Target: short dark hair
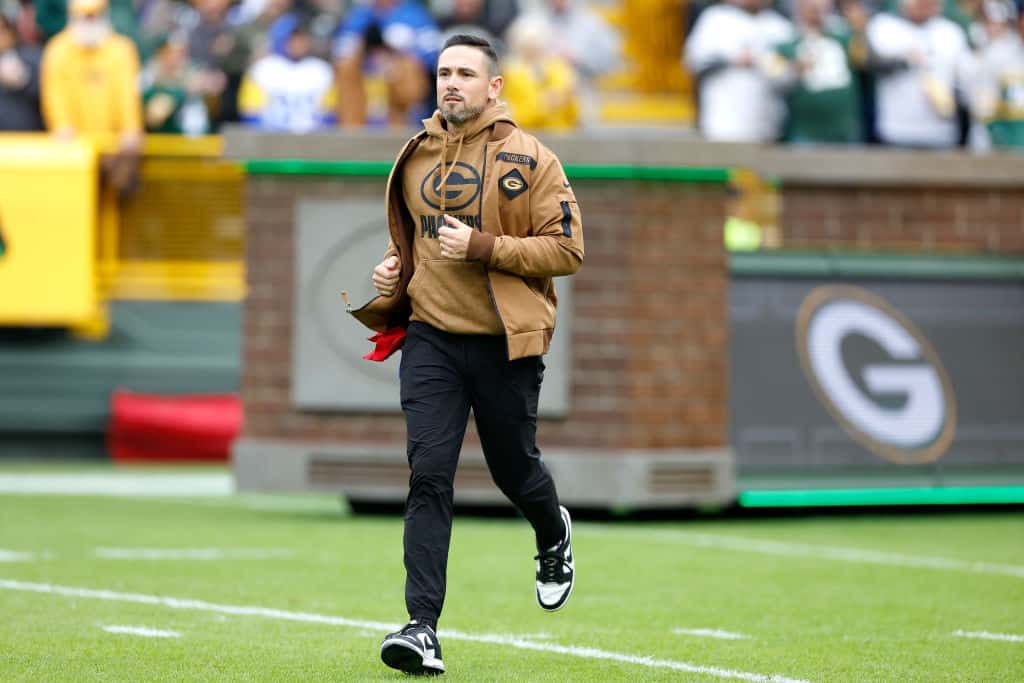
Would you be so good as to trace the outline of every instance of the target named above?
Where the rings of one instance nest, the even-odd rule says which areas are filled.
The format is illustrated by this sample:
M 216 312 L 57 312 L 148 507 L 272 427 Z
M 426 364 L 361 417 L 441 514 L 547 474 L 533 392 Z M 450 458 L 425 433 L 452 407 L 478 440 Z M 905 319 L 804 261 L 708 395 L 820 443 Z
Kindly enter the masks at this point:
M 488 72 L 491 77 L 498 75 L 499 71 L 498 62 L 498 57 L 494 49 L 488 40 L 478 36 L 467 34 L 455 34 L 446 40 L 442 48 L 442 52 L 450 47 L 463 45 L 473 47 L 481 51 L 487 59 Z

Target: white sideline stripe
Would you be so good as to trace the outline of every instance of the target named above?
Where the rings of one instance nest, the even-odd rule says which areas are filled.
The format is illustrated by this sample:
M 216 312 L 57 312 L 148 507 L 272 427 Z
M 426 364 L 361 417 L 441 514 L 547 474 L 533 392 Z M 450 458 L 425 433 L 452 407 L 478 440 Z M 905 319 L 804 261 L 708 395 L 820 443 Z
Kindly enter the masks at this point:
M 957 630 L 952 633 L 953 636 L 968 638 L 983 639 L 1012 642 L 1024 642 L 1024 635 L 993 633 L 985 631 L 969 631 Z
M 81 588 L 4 579 L 0 579 L 0 589 L 15 590 L 82 598 L 87 598 L 164 606 L 169 608 L 212 612 L 242 616 L 255 616 L 290 621 L 325 624 L 371 630 L 378 633 L 398 629 L 400 624 L 363 620 L 253 606 L 215 604 L 199 600 Z M 534 642 L 519 636 L 491 634 L 474 634 L 444 629 L 438 635 L 450 639 L 504 645 L 521 649 L 560 654 L 588 659 L 609 660 L 652 668 L 660 668 L 708 675 L 720 678 L 748 681 L 756 683 L 807 683 L 807 681 L 776 675 L 766 675 L 608 651 L 595 648 Z
M 673 628 L 672 632 L 677 635 L 688 635 L 721 639 L 728 640 L 738 640 L 751 638 L 751 636 L 745 634 L 732 632 L 716 629 L 693 629 Z
M 686 532 L 634 530 L 618 532 L 611 532 L 595 526 L 587 526 L 588 532 L 629 534 L 632 539 L 647 538 L 695 546 L 772 555 L 810 558 L 881 565 L 1011 576 L 1017 578 L 1024 578 L 1024 566 L 1009 564 L 962 560 L 936 556 L 920 556 L 857 548 L 817 545 L 716 534 Z
M 115 625 L 109 625 L 107 626 L 102 626 L 103 630 L 111 633 L 118 634 L 136 635 L 146 637 L 173 638 L 181 637 L 180 633 L 174 631 L 154 629 L 146 627 L 127 626 Z
M 31 552 L 26 552 L 3 549 L 0 549 L 0 562 L 16 562 L 31 561 L 35 559 L 35 554 Z
M 105 495 L 118 496 L 226 496 L 234 493 L 233 476 L 228 472 L 203 473 L 197 474 L 151 473 L 140 474 L 132 473 L 108 472 L 104 473 L 11 475 L 0 475 L 0 493 L 7 494 Z
M 232 549 L 210 548 L 182 548 L 178 549 L 168 548 L 96 548 L 94 552 L 96 556 L 103 559 L 120 560 L 213 560 L 236 559 L 262 559 L 291 557 L 293 552 L 282 549 L 248 549 L 244 548 Z

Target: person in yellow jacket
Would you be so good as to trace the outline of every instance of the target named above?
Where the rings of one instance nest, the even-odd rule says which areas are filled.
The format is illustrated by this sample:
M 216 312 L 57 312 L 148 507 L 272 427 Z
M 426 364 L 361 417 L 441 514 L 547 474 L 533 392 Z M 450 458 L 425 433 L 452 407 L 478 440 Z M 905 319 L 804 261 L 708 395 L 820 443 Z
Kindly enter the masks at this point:
M 69 0 L 70 19 L 66 28 L 51 39 L 44 50 L 41 73 L 41 101 L 46 127 L 60 139 L 69 140 L 83 135 L 103 142 L 113 140 L 117 152 L 106 156 L 103 165 L 111 183 L 122 192 L 134 183 L 143 130 L 139 89 L 139 61 L 136 49 L 131 40 L 114 32 L 107 15 L 107 0 Z
M 538 18 L 527 16 L 516 21 L 509 30 L 509 54 L 503 65 L 505 80 L 504 99 L 520 126 L 529 129 L 541 129 L 565 131 L 574 129 L 579 126 L 580 112 L 575 73 L 572 64 L 548 49 L 552 34 L 550 26 Z

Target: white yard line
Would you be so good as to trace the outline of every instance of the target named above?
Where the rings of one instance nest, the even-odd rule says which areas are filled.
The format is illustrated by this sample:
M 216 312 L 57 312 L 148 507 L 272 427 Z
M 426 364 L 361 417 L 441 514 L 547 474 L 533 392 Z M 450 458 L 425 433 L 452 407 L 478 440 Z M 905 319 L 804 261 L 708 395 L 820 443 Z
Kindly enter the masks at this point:
M 752 637 L 745 634 L 715 629 L 693 629 L 673 628 L 672 633 L 679 635 L 688 635 L 702 637 L 707 637 L 726 640 L 734 640 L 749 639 Z
M 229 472 L 193 473 L 189 474 L 171 473 L 129 473 L 112 471 L 103 473 L 6 475 L 0 475 L 0 494 L 100 495 L 123 496 L 225 496 L 233 494 L 235 490 L 233 475 Z
M 677 531 L 617 530 L 607 530 L 600 527 L 587 525 L 584 533 L 609 534 L 613 533 L 627 535 L 631 540 L 648 539 L 701 547 L 779 556 L 798 557 L 880 565 L 1009 576 L 1024 579 L 1024 566 L 1020 565 L 964 560 L 935 556 L 923 556 L 856 548 L 798 543 L 727 535 Z
M 180 633 L 173 631 L 148 628 L 148 627 L 113 625 L 100 626 L 104 630 L 110 633 L 119 634 L 133 635 L 145 637 L 170 638 L 177 638 L 182 637 Z
M 253 606 L 215 604 L 199 600 L 92 589 L 0 579 L 0 589 L 51 594 L 69 597 L 105 600 L 155 605 L 177 609 L 211 612 L 241 616 L 250 616 L 309 623 L 316 623 L 370 630 L 379 634 L 399 628 L 399 624 L 355 619 Z M 553 643 L 539 643 L 517 636 L 494 634 L 478 634 L 442 629 L 438 636 L 443 638 L 503 645 L 520 649 L 559 654 L 587 659 L 608 660 L 650 668 L 666 669 L 706 675 L 726 679 L 749 681 L 757 683 L 807 683 L 801 680 L 777 675 L 760 674 L 603 650 L 590 647 L 557 645 Z
M 33 561 L 35 558 L 35 553 L 10 550 L 4 549 L 0 549 L 0 562 L 18 562 Z
M 281 549 L 209 548 L 120 548 L 96 548 L 94 552 L 96 556 L 102 559 L 117 560 L 198 560 L 207 561 L 214 560 L 287 558 L 295 555 L 292 551 Z
M 993 633 L 985 631 L 969 631 L 957 630 L 952 633 L 953 636 L 967 638 L 982 639 L 1011 642 L 1024 642 L 1024 635 Z

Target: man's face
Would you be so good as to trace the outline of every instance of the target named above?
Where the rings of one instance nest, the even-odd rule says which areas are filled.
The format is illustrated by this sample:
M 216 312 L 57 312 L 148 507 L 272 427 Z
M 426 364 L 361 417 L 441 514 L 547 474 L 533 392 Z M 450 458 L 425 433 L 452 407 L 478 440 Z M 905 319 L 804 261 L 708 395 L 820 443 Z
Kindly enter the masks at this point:
M 300 32 L 295 32 L 289 38 L 285 47 L 285 51 L 290 59 L 298 61 L 307 57 L 311 54 L 312 48 L 312 42 L 311 37 L 308 33 Z
M 457 45 L 445 49 L 439 57 L 437 73 L 437 87 L 438 107 L 446 120 L 457 125 L 461 125 L 475 118 L 500 94 L 502 80 L 500 76 L 491 77 L 488 71 L 487 58 L 482 51 L 474 47 L 463 45 Z
M 471 21 L 479 17 L 483 8 L 483 0 L 455 0 L 454 6 L 452 11 L 452 15 L 457 18 L 462 20 Z
M 759 12 L 767 6 L 767 0 L 729 0 L 730 3 L 743 10 L 750 13 L 755 13 Z
M 941 9 L 938 0 L 904 0 L 903 10 L 906 18 L 915 23 L 922 23 L 938 15 Z
M 159 66 L 163 73 L 169 76 L 176 75 L 186 66 L 188 53 L 186 44 L 183 42 L 170 42 L 161 49 L 157 54 L 157 58 Z
M 222 21 L 225 17 L 230 6 L 230 0 L 200 0 L 197 4 L 197 9 L 201 17 L 206 21 L 212 23 L 216 23 Z
M 798 13 L 800 21 L 806 26 L 816 29 L 820 29 L 824 24 L 829 8 L 829 3 L 825 0 L 801 0 L 798 6 Z
M 77 14 L 69 19 L 69 25 L 72 31 L 72 35 L 79 44 L 88 47 L 94 47 L 100 44 L 110 34 L 109 22 L 105 11 L 98 11 Z

